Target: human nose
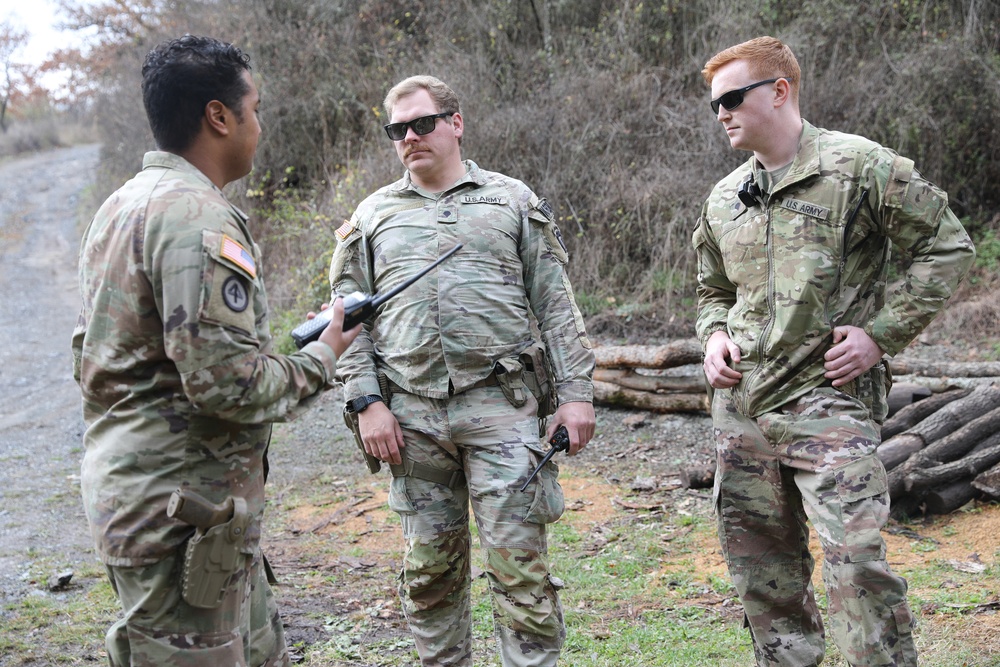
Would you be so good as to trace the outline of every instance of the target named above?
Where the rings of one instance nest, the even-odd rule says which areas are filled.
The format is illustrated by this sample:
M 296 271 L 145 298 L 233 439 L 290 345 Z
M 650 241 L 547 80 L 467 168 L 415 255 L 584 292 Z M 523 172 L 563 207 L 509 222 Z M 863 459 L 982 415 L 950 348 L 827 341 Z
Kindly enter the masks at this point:
M 406 132 L 403 138 L 403 141 L 408 142 L 412 142 L 417 140 L 420 135 L 416 133 L 415 129 L 413 127 L 411 123 L 406 126 Z

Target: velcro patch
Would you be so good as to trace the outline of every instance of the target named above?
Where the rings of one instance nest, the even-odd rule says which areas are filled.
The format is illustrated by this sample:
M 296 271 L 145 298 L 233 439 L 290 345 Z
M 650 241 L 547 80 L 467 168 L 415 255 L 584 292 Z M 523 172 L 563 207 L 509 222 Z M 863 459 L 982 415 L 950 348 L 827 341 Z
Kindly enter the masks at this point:
M 467 204 L 481 204 L 502 205 L 506 205 L 507 201 L 506 197 L 497 196 L 471 195 L 467 194 L 462 196 L 462 203 Z
M 355 229 L 350 220 L 344 220 L 343 224 L 337 229 L 335 233 L 339 240 L 342 241 L 346 239 Z
M 228 308 L 233 311 L 239 313 L 245 311 L 249 304 L 249 296 L 246 288 L 241 279 L 234 275 L 230 275 L 224 282 L 222 288 L 222 295 L 223 301 Z
M 806 202 L 789 198 L 783 198 L 779 205 L 788 210 L 822 220 L 826 220 L 829 217 L 830 209 Z
M 224 258 L 246 271 L 252 278 L 256 278 L 256 271 L 255 262 L 252 254 L 245 249 L 242 245 L 227 235 L 223 235 L 221 244 L 220 257 Z

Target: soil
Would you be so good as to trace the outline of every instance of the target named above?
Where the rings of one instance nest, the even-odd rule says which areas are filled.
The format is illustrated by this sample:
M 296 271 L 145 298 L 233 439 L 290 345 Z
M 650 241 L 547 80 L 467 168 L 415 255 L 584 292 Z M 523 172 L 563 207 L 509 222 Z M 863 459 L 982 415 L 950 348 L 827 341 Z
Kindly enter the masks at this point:
M 79 497 L 79 468 L 83 427 L 78 389 L 72 379 L 69 341 L 79 307 L 76 275 L 80 223 L 93 212 L 77 210 L 99 160 L 98 146 L 81 146 L 40 153 L 0 163 L 0 619 L 0 629 L 18 603 L 31 596 L 70 599 L 99 584 L 101 576 Z M 336 389 L 323 397 L 309 414 L 294 423 L 277 425 L 271 447 L 268 520 L 263 547 L 282 584 L 277 589 L 289 643 L 298 657 L 304 648 L 336 636 L 347 625 L 367 627 L 354 641 L 408 637 L 394 589 L 401 548 L 398 522 L 385 507 L 386 476 L 369 477 L 341 418 L 342 398 Z M 713 463 L 712 425 L 705 414 L 653 414 L 599 407 L 597 436 L 580 455 L 560 460 L 568 510 L 565 518 L 589 538 L 567 547 L 584 557 L 597 551 L 636 517 L 711 516 L 710 492 L 681 489 L 678 473 L 685 468 Z M 960 512 L 915 526 L 889 526 L 889 561 L 899 570 L 935 559 L 957 570 L 996 565 L 1000 509 L 988 504 L 973 512 Z M 103 662 L 103 636 L 81 637 L 74 650 L 38 648 L 41 655 L 60 656 L 60 663 Z M 693 556 L 698 574 L 726 576 L 717 542 L 708 535 Z M 958 627 L 958 633 L 981 633 L 991 655 L 1000 655 L 998 614 L 983 614 L 977 624 Z M 741 614 L 738 603 L 709 589 L 691 605 L 710 605 L 734 619 Z M 673 525 L 664 518 L 664 577 L 680 568 L 681 559 L 670 559 Z M 968 359 L 959 348 L 934 346 L 922 351 L 937 358 Z M 52 664 L 25 656 L 0 656 L 0 666 Z M 51 586 L 59 576 L 73 575 L 68 585 Z M 936 544 L 932 552 L 913 547 L 924 542 Z M 639 613 L 626 604 L 621 614 Z

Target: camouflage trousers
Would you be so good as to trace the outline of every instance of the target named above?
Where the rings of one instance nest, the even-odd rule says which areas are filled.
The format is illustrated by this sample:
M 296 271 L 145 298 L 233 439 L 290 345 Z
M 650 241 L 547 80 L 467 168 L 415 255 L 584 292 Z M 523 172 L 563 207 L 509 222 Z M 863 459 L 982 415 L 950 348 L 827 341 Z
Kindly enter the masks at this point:
M 566 635 L 557 590 L 562 584 L 547 571 L 545 525 L 558 519 L 565 508 L 556 465 L 549 462 L 524 492 L 519 490 L 542 456 L 534 398 L 519 408 L 512 407 L 498 386 L 474 388 L 441 401 L 403 393 L 393 394 L 390 407 L 402 427 L 405 442 L 404 459 L 457 474 L 465 481 L 454 488 L 409 475 L 392 478 L 388 505 L 400 516 L 406 547 L 397 589 L 423 666 L 472 667 L 470 534 L 469 507 L 471 502 L 481 546 L 485 549 L 485 573 L 492 601 L 495 633 L 502 663 L 506 667 L 555 666 Z
M 181 552 L 148 566 L 130 567 L 107 566 L 108 576 L 124 610 L 124 617 L 110 628 L 105 639 L 111 667 L 288 667 L 290 663 L 277 606 L 266 578 L 260 557 L 247 556 L 245 567 L 233 576 L 222 604 L 216 610 L 191 607 L 182 599 L 180 583 Z
M 809 520 L 818 533 L 824 556 L 823 579 L 827 592 L 830 635 L 851 666 L 916 666 L 917 656 L 911 632 L 916 623 L 906 602 L 906 582 L 889 569 L 881 530 L 888 518 L 889 502 L 885 469 L 874 453 L 879 441 L 878 428 L 861 402 L 833 388 L 821 387 L 773 412 L 751 419 L 738 413 L 727 391 L 716 391 L 712 411 L 717 443 L 715 494 L 720 539 L 726 562 L 745 610 L 758 666 L 804 667 L 820 664 L 825 654 L 824 628 L 811 581 L 814 563 L 809 551 Z

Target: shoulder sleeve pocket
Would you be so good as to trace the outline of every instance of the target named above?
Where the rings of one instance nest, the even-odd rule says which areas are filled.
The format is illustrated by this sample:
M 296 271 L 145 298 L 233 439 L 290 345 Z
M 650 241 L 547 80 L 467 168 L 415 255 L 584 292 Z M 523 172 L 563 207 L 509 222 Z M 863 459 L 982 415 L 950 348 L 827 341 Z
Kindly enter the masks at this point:
M 205 230 L 203 234 L 203 256 L 201 298 L 199 309 L 199 321 L 224 327 L 252 336 L 255 330 L 256 263 L 253 253 L 240 242 L 223 233 Z
M 885 202 L 887 206 L 894 208 L 901 208 L 905 199 L 913 173 L 914 163 L 911 159 L 905 158 L 897 155 L 894 159 L 891 167 L 885 193 Z
M 547 249 L 560 264 L 566 264 L 568 260 L 568 252 L 559 229 L 554 220 L 554 213 L 548 201 L 533 195 L 529 201 L 527 214 L 529 219 L 534 224 L 540 225 Z

